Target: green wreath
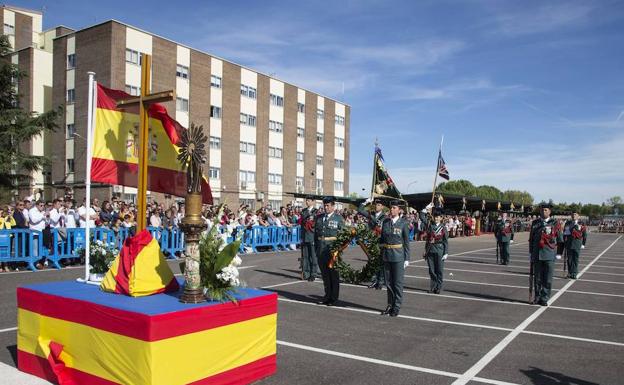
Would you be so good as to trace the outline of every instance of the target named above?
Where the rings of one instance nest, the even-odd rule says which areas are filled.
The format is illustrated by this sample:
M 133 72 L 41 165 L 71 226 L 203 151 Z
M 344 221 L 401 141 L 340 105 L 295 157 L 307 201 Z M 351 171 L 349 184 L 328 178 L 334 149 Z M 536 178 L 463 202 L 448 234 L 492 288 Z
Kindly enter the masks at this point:
M 356 284 L 370 280 L 382 266 L 381 256 L 379 242 L 379 236 L 365 225 L 360 225 L 344 229 L 338 232 L 336 241 L 332 242 L 330 246 L 330 260 L 329 267 L 337 269 L 342 280 L 347 283 Z M 367 256 L 367 263 L 360 271 L 353 268 L 341 258 L 343 252 L 349 245 L 355 237 L 356 243 L 360 246 Z

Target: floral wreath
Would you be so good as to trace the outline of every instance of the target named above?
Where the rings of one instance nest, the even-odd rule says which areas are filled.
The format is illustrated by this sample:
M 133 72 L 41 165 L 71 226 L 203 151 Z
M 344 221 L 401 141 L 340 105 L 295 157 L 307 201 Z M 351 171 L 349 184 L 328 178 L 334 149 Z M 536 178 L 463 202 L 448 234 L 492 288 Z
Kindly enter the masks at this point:
M 358 284 L 362 282 L 369 281 L 382 265 L 379 241 L 379 236 L 365 225 L 357 225 L 359 226 L 343 229 L 337 234 L 337 238 L 330 246 L 330 257 L 329 268 L 335 268 L 344 282 L 354 284 Z M 360 246 L 368 258 L 366 265 L 360 270 L 355 269 L 341 258 L 343 252 L 351 243 L 355 238 L 356 244 Z

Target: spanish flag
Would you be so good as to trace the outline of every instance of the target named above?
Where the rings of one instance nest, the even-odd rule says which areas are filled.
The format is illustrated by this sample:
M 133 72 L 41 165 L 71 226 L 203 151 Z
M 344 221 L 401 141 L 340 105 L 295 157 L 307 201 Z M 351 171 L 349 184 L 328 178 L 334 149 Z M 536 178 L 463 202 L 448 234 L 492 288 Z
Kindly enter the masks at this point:
M 179 291 L 179 285 L 170 268 L 159 246 L 158 242 L 146 228 L 134 236 L 126 239 L 121 250 L 103 280 L 100 287 L 104 291 L 127 295 L 135 297 L 145 296 L 165 292 Z
M 138 107 L 124 110 L 117 109 L 116 105 L 119 100 L 133 97 L 122 91 L 110 89 L 97 84 L 97 103 L 91 175 L 92 181 L 103 183 L 136 187 L 137 183 L 139 149 L 138 145 L 139 129 L 139 120 Z M 160 104 L 152 104 L 149 109 L 148 160 L 148 190 L 185 197 L 187 180 L 186 175 L 177 159 L 180 132 L 186 129 L 168 115 L 166 108 Z M 202 181 L 203 203 L 212 204 L 211 190 L 205 177 Z

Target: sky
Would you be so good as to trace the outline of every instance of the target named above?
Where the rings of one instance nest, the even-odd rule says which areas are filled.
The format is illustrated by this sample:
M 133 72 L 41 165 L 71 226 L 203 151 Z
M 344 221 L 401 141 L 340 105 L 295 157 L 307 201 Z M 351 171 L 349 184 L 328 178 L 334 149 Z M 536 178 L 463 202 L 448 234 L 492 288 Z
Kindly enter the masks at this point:
M 111 19 L 115 19 L 351 105 L 350 190 L 367 196 L 370 191 L 374 142 L 378 140 L 392 178 L 403 193 L 431 192 L 440 140 L 444 136 L 443 154 L 452 179 L 468 179 L 476 185 L 487 184 L 501 189 L 528 190 L 537 201 L 600 203 L 614 195 L 624 196 L 624 1 L 534 1 L 442 0 L 400 1 L 355 0 L 306 2 L 300 1 L 78 1 L 50 0 L 42 1 L 14 1 L 9 4 L 44 11 L 44 29 L 61 24 L 78 29 Z

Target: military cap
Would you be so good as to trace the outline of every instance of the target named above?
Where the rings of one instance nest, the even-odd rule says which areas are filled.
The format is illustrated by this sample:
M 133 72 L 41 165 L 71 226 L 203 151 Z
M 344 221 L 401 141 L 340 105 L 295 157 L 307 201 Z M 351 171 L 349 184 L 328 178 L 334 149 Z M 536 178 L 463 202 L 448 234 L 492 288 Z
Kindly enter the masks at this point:
M 433 208 L 432 211 L 432 216 L 442 216 L 443 214 L 443 210 L 440 208 Z
M 551 203 L 542 203 L 538 206 L 541 208 L 547 208 L 551 209 L 553 208 L 553 204 Z
M 384 204 L 384 203 L 383 199 L 379 198 L 375 198 L 373 201 L 373 203 L 378 204 Z
M 400 206 L 404 203 L 402 201 L 398 200 L 391 200 L 390 202 L 390 206 Z
M 306 195 L 305 198 L 307 200 L 315 200 L 314 196 L 312 195 Z
M 334 204 L 335 202 L 335 198 L 332 196 L 327 196 L 323 198 L 323 204 Z

